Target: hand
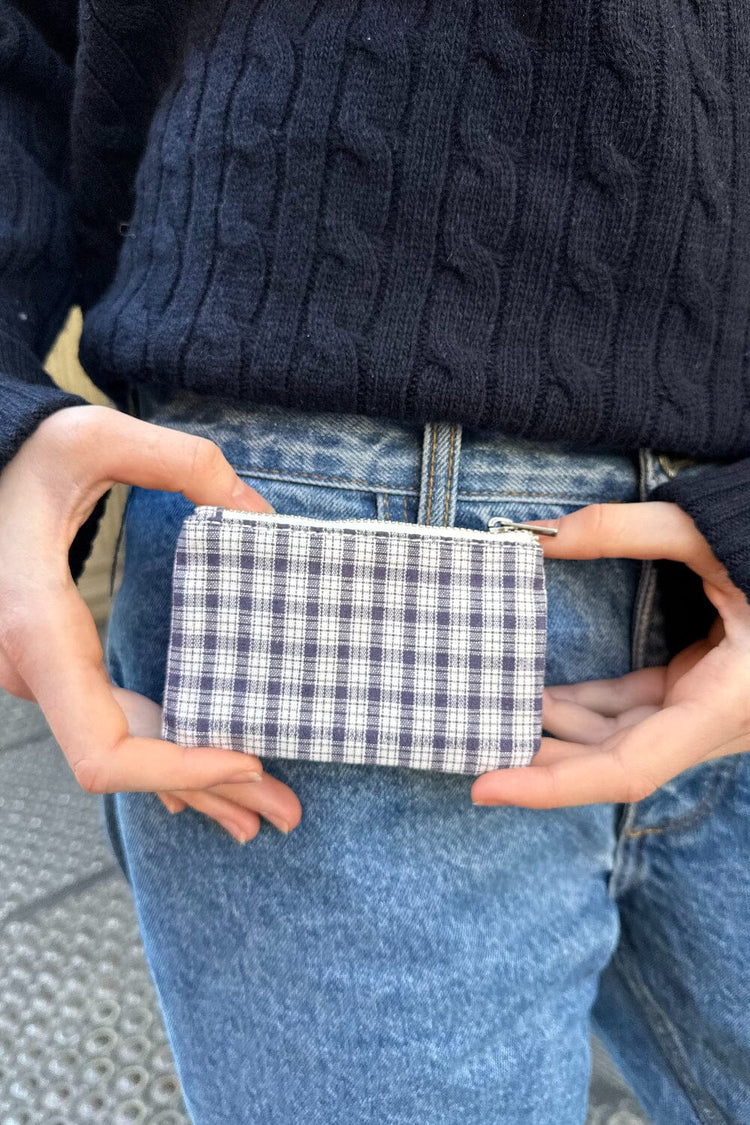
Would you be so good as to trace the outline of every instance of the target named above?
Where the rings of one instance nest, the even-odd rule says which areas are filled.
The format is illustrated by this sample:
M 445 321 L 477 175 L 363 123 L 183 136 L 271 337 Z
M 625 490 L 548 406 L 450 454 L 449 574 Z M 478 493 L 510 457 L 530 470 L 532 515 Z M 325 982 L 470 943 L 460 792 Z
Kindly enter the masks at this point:
M 706 638 L 681 651 L 666 667 L 640 669 L 618 678 L 545 688 L 543 704 L 543 726 L 554 738 L 544 737 L 531 766 L 487 772 L 475 780 L 471 789 L 474 804 L 548 808 L 604 802 L 630 803 L 642 800 L 679 773 L 697 763 L 750 749 L 750 606 L 689 516 L 674 503 L 651 501 L 642 503 L 592 505 L 555 520 L 530 521 L 559 528 L 557 536 L 541 540 L 546 557 L 577 559 L 615 557 L 642 559 L 668 558 L 684 562 L 703 579 L 703 589 L 719 614 Z
M 265 777 L 258 757 L 229 750 L 178 746 L 158 738 L 158 707 L 142 697 L 112 687 L 106 671 L 97 629 L 69 573 L 68 552 L 74 536 L 102 494 L 118 481 L 147 488 L 182 492 L 191 502 L 249 510 L 272 511 L 262 496 L 241 481 L 215 444 L 202 438 L 146 423 L 105 407 L 85 406 L 62 409 L 42 422 L 0 474 L 0 685 L 12 694 L 38 702 L 80 785 L 88 792 L 155 791 L 172 812 L 188 804 L 212 817 L 243 842 L 258 833 L 260 813 L 283 830 L 296 826 L 302 813 L 294 792 L 277 780 Z

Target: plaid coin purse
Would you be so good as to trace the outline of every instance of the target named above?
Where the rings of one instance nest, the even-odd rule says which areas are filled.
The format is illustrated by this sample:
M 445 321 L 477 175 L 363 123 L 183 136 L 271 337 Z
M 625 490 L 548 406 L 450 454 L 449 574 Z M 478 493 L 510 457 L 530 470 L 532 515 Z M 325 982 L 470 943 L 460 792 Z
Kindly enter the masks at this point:
M 366 519 L 326 520 L 198 506 L 182 525 L 174 563 L 172 616 L 163 708 L 163 737 L 183 745 L 210 745 L 255 753 L 262 757 L 398 766 L 473 774 L 495 768 L 528 765 L 539 745 L 546 639 L 546 597 L 541 546 L 532 531 L 503 529 L 501 533 Z

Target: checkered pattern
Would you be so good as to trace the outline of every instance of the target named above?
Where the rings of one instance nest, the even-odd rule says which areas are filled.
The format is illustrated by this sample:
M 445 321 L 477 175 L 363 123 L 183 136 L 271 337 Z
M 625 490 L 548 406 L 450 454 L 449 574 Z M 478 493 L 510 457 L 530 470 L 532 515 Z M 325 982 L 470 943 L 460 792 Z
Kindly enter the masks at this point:
M 409 767 L 474 774 L 495 768 L 528 764 L 539 745 L 546 634 L 546 600 L 541 547 L 530 533 L 492 533 L 371 521 L 330 521 L 199 508 L 184 522 L 175 558 L 172 621 L 164 699 L 163 737 L 184 745 L 215 745 L 272 757 Z

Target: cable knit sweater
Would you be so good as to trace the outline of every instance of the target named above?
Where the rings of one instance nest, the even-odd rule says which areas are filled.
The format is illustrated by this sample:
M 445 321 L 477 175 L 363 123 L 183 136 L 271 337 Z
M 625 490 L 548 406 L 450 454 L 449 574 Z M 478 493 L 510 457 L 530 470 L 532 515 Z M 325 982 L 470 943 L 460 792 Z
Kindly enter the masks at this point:
M 690 512 L 737 583 L 750 595 L 750 0 L 279 0 L 79 0 L 0 2 L 0 466 L 48 413 L 79 400 L 52 387 L 40 364 L 73 300 L 84 308 L 83 363 L 94 381 L 121 403 L 134 383 L 157 383 L 242 399 L 411 420 L 449 420 L 539 439 L 566 439 L 595 448 L 653 448 L 713 463 L 684 469 L 651 496 L 674 500 Z

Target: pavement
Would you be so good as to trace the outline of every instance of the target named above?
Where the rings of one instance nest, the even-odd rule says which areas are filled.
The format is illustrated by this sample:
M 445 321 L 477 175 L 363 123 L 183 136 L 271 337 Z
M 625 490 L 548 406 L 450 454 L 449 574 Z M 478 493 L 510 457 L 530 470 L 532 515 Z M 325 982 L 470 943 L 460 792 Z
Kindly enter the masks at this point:
M 128 886 L 116 865 L 100 820 L 100 800 L 79 790 L 37 706 L 8 697 L 0 688 L 0 884 L 6 888 L 0 904 L 0 1125 L 189 1125 L 164 1028 L 143 952 Z M 587 1125 L 647 1125 L 647 1119 L 599 1044 L 593 1040 L 594 1063 Z

